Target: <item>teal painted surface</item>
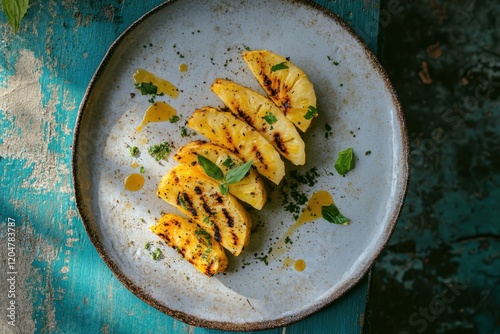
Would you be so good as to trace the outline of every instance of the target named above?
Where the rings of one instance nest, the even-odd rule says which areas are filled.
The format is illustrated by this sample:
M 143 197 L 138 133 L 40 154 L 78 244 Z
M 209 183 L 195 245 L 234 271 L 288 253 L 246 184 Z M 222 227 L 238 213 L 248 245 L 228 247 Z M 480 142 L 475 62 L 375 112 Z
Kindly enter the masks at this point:
M 45 1 L 33 1 L 17 35 L 13 35 L 4 15 L 0 14 L 0 256 L 2 265 L 0 275 L 0 333 L 220 333 L 220 331 L 192 327 L 168 317 L 144 303 L 123 287 L 100 258 L 87 237 L 75 206 L 70 171 L 73 130 L 79 105 L 89 81 L 111 43 L 136 19 L 162 2 L 158 1 Z M 366 278 L 346 295 L 324 310 L 298 323 L 285 328 L 266 331 L 262 333 L 357 333 L 361 331 L 368 285 Z M 377 45 L 378 13 L 379 1 L 317 1 L 345 19 L 375 52 Z M 15 234 L 15 299 L 8 297 L 8 252 L 9 222 Z M 10 300 L 15 300 L 16 312 L 15 327 L 9 326 L 6 309 Z

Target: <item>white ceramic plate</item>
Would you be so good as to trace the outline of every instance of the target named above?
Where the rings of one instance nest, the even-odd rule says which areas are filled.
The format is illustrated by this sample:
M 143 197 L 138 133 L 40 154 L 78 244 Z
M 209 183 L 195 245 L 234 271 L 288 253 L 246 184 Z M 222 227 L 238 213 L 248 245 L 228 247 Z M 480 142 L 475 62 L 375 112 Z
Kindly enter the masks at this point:
M 285 325 L 303 318 L 330 303 L 359 281 L 369 268 L 387 241 L 394 227 L 404 199 L 408 176 L 408 148 L 401 108 L 383 70 L 369 51 L 336 16 L 310 3 L 291 1 L 178 0 L 160 6 L 136 22 L 113 44 L 94 77 L 82 102 L 75 132 L 73 172 L 77 205 L 90 238 L 109 267 L 129 289 L 149 304 L 168 314 L 194 325 L 233 330 L 262 329 Z M 199 137 L 180 137 L 180 127 L 195 109 L 206 105 L 222 106 L 221 102 L 210 90 L 210 84 L 218 77 L 228 78 L 256 90 L 261 90 L 239 55 L 246 49 L 267 49 L 288 57 L 307 73 L 316 90 L 320 114 L 304 137 L 307 148 L 308 164 L 297 169 L 301 175 L 315 167 L 319 175 L 314 185 L 297 184 L 288 176 L 271 195 L 271 200 L 262 211 L 250 210 L 256 227 L 247 250 L 237 258 L 231 257 L 227 274 L 209 278 L 198 272 L 172 249 L 163 244 L 148 228 L 165 212 L 176 211 L 154 195 L 158 181 L 176 163 L 171 159 L 159 163 L 147 154 L 148 146 L 166 141 L 172 142 L 176 148 Z M 264 257 L 294 222 L 293 214 L 284 209 L 283 191 L 292 199 L 292 188 L 308 197 L 318 190 L 330 190 L 342 213 L 353 221 L 349 226 L 333 225 L 322 219 L 303 225 L 290 238 L 284 251 L 268 256 L 268 265 L 257 258 Z M 137 68 L 144 68 L 171 82 L 182 90 L 179 98 L 158 97 L 156 101 L 167 101 L 183 116 L 180 123 L 152 123 L 139 133 L 135 131 L 150 103 L 135 90 L 132 75 Z M 351 146 L 357 156 L 355 169 L 342 178 L 332 167 L 338 152 Z M 145 168 L 146 184 L 139 192 L 124 190 L 123 180 L 128 174 L 139 171 L 130 166 L 135 160 Z M 163 258 L 155 261 L 144 246 L 148 242 L 162 250 Z M 293 261 L 302 258 L 307 264 L 303 272 L 294 270 Z M 130 158 L 128 146 L 138 146 L 141 152 L 138 158 Z M 180 72 L 179 64 L 187 64 L 188 71 Z M 327 139 L 325 123 L 332 127 Z

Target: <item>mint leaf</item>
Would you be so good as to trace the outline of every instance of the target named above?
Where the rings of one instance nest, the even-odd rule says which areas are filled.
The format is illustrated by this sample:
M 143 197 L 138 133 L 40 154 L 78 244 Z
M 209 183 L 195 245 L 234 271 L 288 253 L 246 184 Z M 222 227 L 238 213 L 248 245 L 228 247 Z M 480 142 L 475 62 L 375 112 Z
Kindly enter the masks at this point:
M 219 181 L 223 180 L 224 176 L 224 175 L 221 169 L 214 163 L 208 159 L 203 156 L 199 155 L 198 156 L 198 161 L 205 172 L 208 176 L 213 178 L 214 179 Z
M 228 171 L 225 176 L 225 182 L 226 184 L 230 184 L 238 182 L 242 180 L 248 172 L 250 170 L 253 160 L 250 160 L 244 164 Z
M 262 117 L 267 123 L 271 125 L 275 123 L 276 121 L 277 123 L 277 119 L 276 118 L 272 113 L 268 112 L 264 117 Z
M 304 116 L 305 119 L 308 120 L 312 119 L 312 118 L 317 116 L 318 114 L 318 109 L 315 107 L 310 105 L 309 107 L 308 105 L 308 110 Z
M 223 195 L 227 195 L 229 192 L 229 185 L 226 183 L 222 183 L 219 187 L 219 189 Z
M 204 170 L 207 175 L 217 180 L 223 182 L 219 185 L 219 189 L 223 195 L 227 195 L 229 192 L 229 184 L 238 182 L 245 177 L 251 167 L 252 160 L 240 166 L 230 170 L 225 175 L 219 167 L 214 163 L 208 159 L 198 154 L 198 161 Z M 226 163 L 226 167 L 231 164 L 234 165 L 231 159 L 228 157 L 224 163 Z
M 158 87 L 150 82 L 151 83 L 142 82 L 140 83 L 135 83 L 135 85 L 136 89 L 140 90 L 141 94 L 144 95 L 157 95 Z
M 338 157 L 335 163 L 335 168 L 339 174 L 343 175 L 355 167 L 355 162 L 353 149 L 351 148 L 346 149 L 346 150 L 339 152 Z
M 221 164 L 226 167 L 231 169 L 235 167 L 236 164 L 233 162 L 230 156 L 227 156 L 226 160 Z
M 17 33 L 19 29 L 21 20 L 27 12 L 29 5 L 29 0 L 2 0 L 2 7 L 7 17 L 9 23 L 11 27 L 14 31 L 14 33 Z
M 350 221 L 349 219 L 342 215 L 337 207 L 333 204 L 331 205 L 322 207 L 322 217 L 331 223 L 342 225 L 347 225 Z
M 271 72 L 273 72 L 284 69 L 288 69 L 289 68 L 286 64 L 286 62 L 284 62 L 276 64 L 271 67 Z
M 170 123 L 175 123 L 179 121 L 180 119 L 181 118 L 177 115 L 173 115 L 169 120 Z

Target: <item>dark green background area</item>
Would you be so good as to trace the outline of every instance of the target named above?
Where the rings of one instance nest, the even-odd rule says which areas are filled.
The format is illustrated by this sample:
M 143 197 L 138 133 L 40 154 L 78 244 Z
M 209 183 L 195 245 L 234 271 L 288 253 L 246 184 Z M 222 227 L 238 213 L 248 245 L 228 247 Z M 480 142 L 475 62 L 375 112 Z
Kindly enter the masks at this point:
M 373 274 L 373 285 L 371 291 L 371 332 L 376 333 L 500 333 L 500 56 L 500 1 L 448 1 L 426 0 L 422 1 L 401 1 L 402 10 L 396 14 L 383 16 L 392 1 L 384 1 L 381 10 L 381 36 L 380 47 L 381 59 L 398 93 L 405 112 L 411 147 L 411 177 L 408 194 L 400 220 L 388 246 L 377 262 Z M 420 77 L 425 62 L 431 82 Z

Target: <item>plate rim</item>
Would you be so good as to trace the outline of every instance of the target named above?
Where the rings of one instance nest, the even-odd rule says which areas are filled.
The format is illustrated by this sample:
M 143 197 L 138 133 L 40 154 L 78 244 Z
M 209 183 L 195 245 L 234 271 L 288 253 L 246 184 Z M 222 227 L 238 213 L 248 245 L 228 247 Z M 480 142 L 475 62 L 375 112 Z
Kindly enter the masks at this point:
M 399 171 L 400 188 L 396 188 L 394 212 L 387 222 L 387 227 L 382 233 L 374 251 L 357 270 L 358 274 L 345 281 L 335 292 L 319 302 L 299 312 L 273 320 L 257 321 L 246 323 L 234 323 L 223 321 L 209 320 L 170 308 L 149 295 L 124 274 L 115 261 L 108 256 L 97 234 L 92 228 L 92 218 L 88 208 L 83 203 L 81 186 L 78 181 L 78 167 L 79 141 L 82 119 L 88 103 L 90 95 L 113 55 L 125 38 L 129 34 L 139 25 L 153 15 L 172 4 L 184 0 L 169 0 L 153 8 L 129 25 L 111 44 L 97 68 L 88 85 L 79 107 L 73 133 L 72 158 L 71 174 L 74 188 L 75 203 L 86 232 L 94 247 L 102 259 L 115 276 L 127 289 L 144 302 L 165 314 L 191 325 L 213 329 L 235 331 L 247 331 L 271 329 L 293 324 L 325 308 L 345 294 L 361 281 L 369 271 L 382 251 L 386 246 L 396 226 L 404 205 L 410 177 L 410 148 L 404 112 L 396 92 L 390 81 L 386 71 L 376 57 L 349 25 L 343 21 L 341 17 L 328 9 L 310 0 L 279 0 L 285 2 L 302 4 L 313 10 L 317 10 L 337 23 L 358 45 L 372 67 L 384 82 L 385 87 L 390 95 L 401 134 L 401 147 L 402 155 L 399 159 L 397 165 L 401 167 Z

